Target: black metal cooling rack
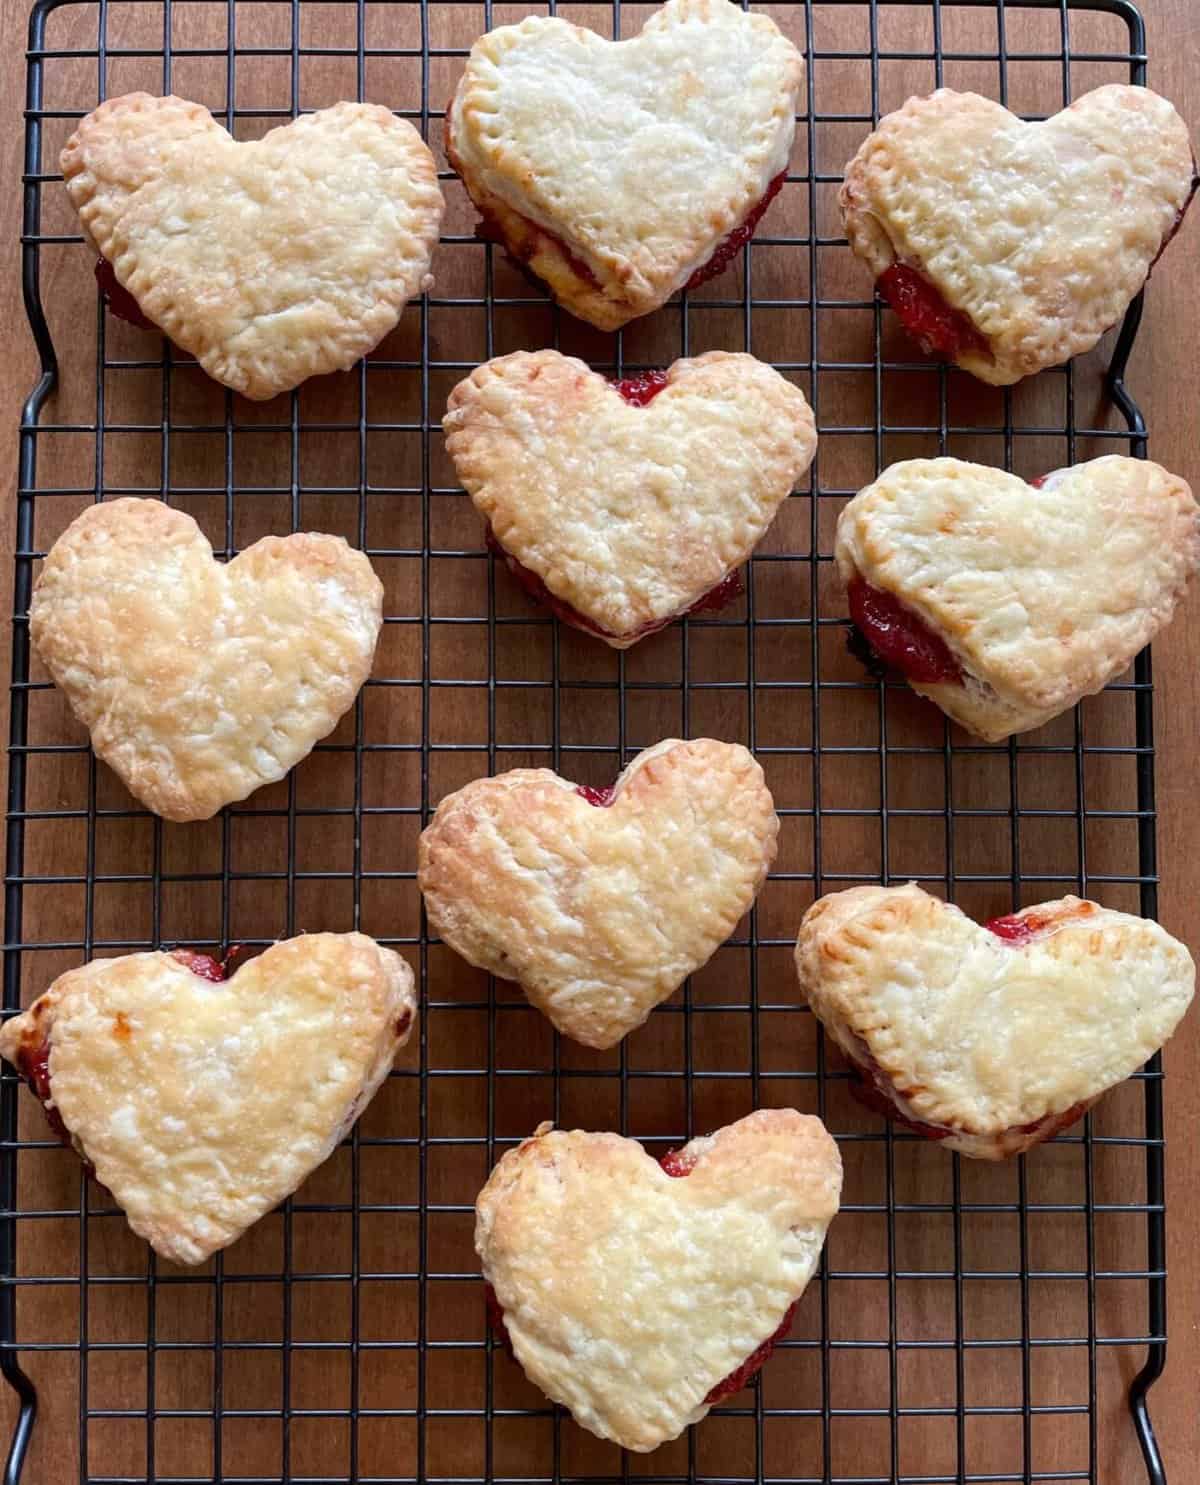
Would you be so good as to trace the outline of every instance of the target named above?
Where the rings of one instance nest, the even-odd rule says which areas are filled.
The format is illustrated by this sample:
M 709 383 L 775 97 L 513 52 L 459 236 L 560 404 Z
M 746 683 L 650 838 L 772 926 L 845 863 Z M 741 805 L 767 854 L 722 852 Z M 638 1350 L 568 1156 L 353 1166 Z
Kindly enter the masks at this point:
M 137 86 L 198 96 L 241 135 L 339 95 L 384 98 L 436 140 L 453 73 L 475 34 L 518 15 L 519 7 L 439 1 L 37 0 L 29 29 L 23 248 L 25 298 L 43 372 L 22 413 L 16 543 L 3 1006 L 11 1012 L 80 957 L 179 941 L 217 948 L 311 928 L 361 926 L 418 959 L 425 1009 L 420 1042 L 327 1168 L 238 1246 L 192 1275 L 157 1262 L 50 1139 L 9 1072 L 2 1083 L 0 1365 L 18 1403 L 5 1481 L 552 1480 L 948 1482 L 1129 1479 L 1107 1399 L 1126 1389 L 1147 1477 L 1165 1480 L 1145 1400 L 1166 1359 L 1161 1076 L 1158 1059 L 1072 1133 L 1008 1168 L 977 1167 L 882 1125 L 845 1100 L 846 1074 L 795 999 L 785 961 L 802 906 L 823 890 L 859 880 L 921 878 L 980 914 L 1075 889 L 1152 916 L 1156 904 L 1150 661 L 1062 723 L 995 749 L 972 744 L 898 686 L 866 676 L 844 650 L 844 614 L 829 576 L 832 514 L 878 467 L 908 453 L 965 452 L 1029 474 L 1102 450 L 1146 451 L 1145 424 L 1123 381 L 1141 301 L 1101 355 L 992 398 L 957 374 L 915 360 L 848 260 L 828 205 L 843 161 L 884 110 L 935 84 L 975 87 L 1034 115 L 1105 79 L 1145 79 L 1144 26 L 1126 0 L 932 0 L 785 2 L 770 10 L 806 50 L 811 90 L 786 188 L 740 267 L 622 336 L 585 338 L 472 235 L 464 202 L 448 217 L 438 289 L 357 372 L 256 409 L 215 388 L 173 349 L 97 313 L 94 326 L 55 323 L 57 274 L 89 271 L 56 171 L 64 134 L 100 97 Z M 672 1144 L 767 1101 L 819 1110 L 839 1137 L 847 1167 L 846 1203 L 795 1331 L 755 1387 L 678 1443 L 634 1462 L 563 1423 L 487 1339 L 469 1236 L 472 1198 L 499 1149 L 547 1116 Z M 520 338 L 570 348 L 615 371 L 709 348 L 752 349 L 807 387 L 822 435 L 818 461 L 752 565 L 742 612 L 685 623 L 619 657 L 532 612 L 493 566 L 438 450 L 441 400 L 453 381 Z M 194 511 L 225 556 L 265 530 L 331 525 L 368 550 L 388 579 L 388 619 L 376 674 L 346 725 L 288 780 L 206 826 L 169 827 L 140 811 L 96 765 L 31 657 L 26 614 L 40 554 L 84 502 L 119 493 L 159 494 Z M 709 731 L 742 738 L 763 758 L 784 822 L 780 866 L 740 936 L 617 1053 L 594 1055 L 554 1042 L 513 992 L 468 972 L 427 938 L 413 884 L 414 834 L 441 792 L 482 771 L 538 760 L 599 782 L 658 736 Z M 622 29 L 621 1 L 559 12 Z M 282 462 L 241 460 L 257 439 L 272 439 Z M 283 94 L 265 99 L 244 84 L 271 73 Z M 333 96 L 311 97 L 313 69 L 325 68 Z M 626 6 L 624 35 L 637 30 L 645 9 Z M 314 17 L 338 40 L 311 45 Z M 95 379 L 70 380 L 86 353 Z

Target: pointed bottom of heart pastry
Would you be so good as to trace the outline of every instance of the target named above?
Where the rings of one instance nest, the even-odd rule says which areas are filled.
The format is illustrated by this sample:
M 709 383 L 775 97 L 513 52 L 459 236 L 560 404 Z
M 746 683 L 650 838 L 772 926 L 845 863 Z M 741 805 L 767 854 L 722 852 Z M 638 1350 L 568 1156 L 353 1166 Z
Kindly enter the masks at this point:
M 739 225 L 723 239 L 707 262 L 695 270 L 685 286 L 690 292 L 722 273 L 751 240 L 761 219 L 781 189 L 786 179 L 786 169 L 774 177 L 769 183 L 764 194 Z
M 704 1406 L 711 1406 L 725 1397 L 730 1396 L 746 1387 L 771 1356 L 778 1343 L 788 1335 L 799 1300 L 788 1307 L 778 1327 L 736 1368 L 709 1391 L 704 1400 Z M 694 1168 L 697 1156 L 688 1154 L 686 1149 L 670 1151 L 660 1159 L 660 1166 L 671 1178 L 686 1178 Z
M 908 680 L 920 684 L 963 684 L 962 669 L 944 642 L 915 614 L 890 593 L 873 587 L 857 576 L 849 584 L 848 594 L 851 619 L 874 655 L 903 674 Z
M 912 1117 L 903 1099 L 863 1042 L 857 1038 L 856 1055 L 850 1066 L 854 1076 L 849 1085 L 849 1091 L 856 1101 L 873 1113 L 931 1142 L 953 1141 L 956 1147 L 979 1158 L 1001 1159 L 1010 1154 L 1020 1153 L 1061 1133 L 1082 1118 L 1098 1099 L 1093 1098 L 1077 1102 L 1061 1112 L 1048 1114 L 1037 1120 L 988 1135 L 968 1134 L 957 1128 L 925 1123 Z M 1045 927 L 1041 925 L 1024 936 L 997 929 L 994 925 L 1023 921 L 1019 919 L 995 919 L 984 926 L 1018 945 L 1037 936 Z
M 468 192 L 480 219 L 475 228 L 476 239 L 502 246 L 525 275 L 542 288 L 547 284 L 532 265 L 548 253 L 557 257 L 586 289 L 593 292 L 603 292 L 600 281 L 587 263 L 572 251 L 562 238 L 506 204 L 503 216 L 478 200 L 468 187 Z M 786 169 L 771 180 L 763 195 L 738 226 L 719 243 L 707 261 L 694 271 L 683 287 L 690 292 L 722 274 L 753 237 L 759 223 L 786 180 Z M 448 153 L 450 163 L 466 184 L 466 178 L 452 154 Z
M 604 628 L 549 591 L 541 578 L 506 550 L 489 523 L 485 530 L 485 543 L 489 551 L 503 560 L 509 571 L 533 602 L 547 609 L 561 622 L 610 642 L 625 646 L 659 631 L 681 618 L 719 610 L 740 597 L 745 590 L 739 571 L 731 572 L 716 586 L 691 605 L 661 620 L 646 624 L 627 634 L 617 634 Z
M 878 291 L 925 354 L 953 361 L 967 353 L 983 356 L 990 360 L 991 352 L 987 340 L 975 327 L 967 315 L 949 305 L 935 286 L 913 267 L 897 262 L 884 271 L 875 284 Z
M 146 317 L 133 294 L 119 282 L 112 264 L 101 255 L 94 265 L 95 278 L 109 310 L 113 315 L 137 328 L 161 333 L 158 326 Z

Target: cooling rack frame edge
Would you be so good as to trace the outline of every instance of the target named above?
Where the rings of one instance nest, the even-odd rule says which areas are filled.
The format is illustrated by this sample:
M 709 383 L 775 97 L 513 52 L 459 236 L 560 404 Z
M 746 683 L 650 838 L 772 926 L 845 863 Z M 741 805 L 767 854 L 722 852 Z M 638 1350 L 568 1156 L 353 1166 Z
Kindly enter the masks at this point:
M 45 27 L 50 13 L 86 0 L 33 0 L 27 38 L 21 273 L 26 319 L 38 353 L 40 373 L 22 407 L 19 428 L 5 864 L 4 1012 L 19 1010 L 22 917 L 26 738 L 30 640 L 27 618 L 32 589 L 37 427 L 44 407 L 58 384 L 58 358 L 41 300 L 39 247 L 41 120 Z M 1168 1485 L 1149 1407 L 1149 1392 L 1164 1371 L 1167 1360 L 1165 1162 L 1161 1053 L 1147 1063 L 1144 1096 L 1146 1174 L 1147 1304 L 1146 1360 L 1129 1385 L 1127 1402 L 1150 1485 Z M 19 1404 L 5 1462 L 3 1485 L 19 1485 L 38 1411 L 38 1391 L 20 1364 L 16 1325 L 16 1194 L 18 1081 L 5 1077 L 0 1092 L 0 1371 Z M 1137 836 L 1140 907 L 1143 916 L 1157 918 L 1152 661 L 1148 648 L 1135 661 Z M 938 14 L 949 8 L 1007 11 L 1088 11 L 1119 16 L 1129 31 L 1130 82 L 1144 85 L 1148 60 L 1144 20 L 1133 0 L 885 0 L 889 5 L 922 6 Z M 1143 413 L 1124 378 L 1142 318 L 1143 294 L 1139 293 L 1125 314 L 1106 373 L 1107 391 L 1126 421 L 1133 457 L 1147 458 L 1148 430 Z M 818 0 L 823 6 L 875 6 L 883 0 Z M 809 20 L 814 0 L 789 0 L 804 7 Z M 1089 1402 L 1094 1411 L 1097 1396 L 1093 1387 Z M 365 0 L 341 0 L 362 8 Z M 424 8 L 430 0 L 411 0 Z

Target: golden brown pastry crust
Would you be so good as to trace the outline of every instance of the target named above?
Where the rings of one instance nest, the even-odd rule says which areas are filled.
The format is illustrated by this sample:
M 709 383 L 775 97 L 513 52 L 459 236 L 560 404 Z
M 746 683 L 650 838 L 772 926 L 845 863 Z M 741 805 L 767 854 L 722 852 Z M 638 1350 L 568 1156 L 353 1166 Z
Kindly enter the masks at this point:
M 918 270 L 988 341 L 990 355 L 971 349 L 957 355 L 957 364 L 986 382 L 1003 386 L 1087 351 L 1123 316 L 1190 199 L 1195 171 L 1188 129 L 1169 102 L 1145 88 L 1116 84 L 1094 90 L 1043 123 L 1025 123 L 994 100 L 946 89 L 912 99 L 883 119 L 848 165 L 839 201 L 850 246 L 877 278 L 896 261 Z
M 315 375 L 349 368 L 394 328 L 408 299 L 432 285 L 429 269 L 444 207 L 433 157 L 413 126 L 379 105 L 344 102 L 302 117 L 252 142 L 236 143 L 204 107 L 183 99 L 135 93 L 107 101 L 83 119 L 62 153 L 63 178 L 85 229 L 143 312 L 217 380 L 250 398 L 267 399 Z
M 298 1187 L 344 1137 L 389 1071 L 394 1054 L 408 1040 L 416 1014 L 413 973 L 403 958 L 361 934 L 317 933 L 279 942 L 219 984 L 199 976 L 172 952 L 153 952 L 93 961 L 60 976 L 32 1007 L 0 1027 L 0 1054 L 18 1066 L 49 1042 L 50 1099 L 77 1149 L 126 1213 L 130 1226 L 166 1259 L 192 1265 L 229 1244 Z
M 1049 474 L 1039 489 L 1004 471 L 953 459 L 913 460 L 894 465 L 848 503 L 839 517 L 835 549 L 840 576 L 848 585 L 856 576 L 896 597 L 946 644 L 964 672 L 964 683 L 910 684 L 971 732 L 991 742 L 1040 726 L 1120 675 L 1144 646 L 1169 622 L 1200 557 L 1200 512 L 1187 483 L 1153 462 L 1112 455 Z
M 443 799 L 418 844 L 418 878 L 432 929 L 470 963 L 520 985 L 530 1000 L 567 1036 L 597 1049 L 615 1045 L 715 952 L 753 902 L 775 856 L 778 821 L 760 766 L 746 748 L 709 739 L 665 741 L 635 757 L 617 781 L 609 807 L 591 805 L 570 782 L 545 769 L 521 769 L 472 783 Z
M 446 154 L 478 207 L 566 309 L 602 329 L 614 329 L 664 303 L 745 219 L 788 163 L 804 69 L 802 57 L 766 15 L 749 13 L 725 0 L 668 0 L 637 36 L 614 44 L 559 17 L 531 16 L 477 39 L 447 115 Z
M 36 650 L 91 737 L 95 752 L 153 812 L 177 821 L 205 819 L 264 784 L 282 778 L 337 724 L 369 674 L 382 617 L 383 588 L 366 557 L 337 536 L 307 533 L 262 538 L 227 564 L 216 563 L 209 543 L 192 517 L 156 500 L 127 498 L 91 505 L 70 525 L 48 553 L 34 592 L 29 619 Z
M 670 366 L 667 386 L 645 407 L 632 406 L 600 375 L 575 358 L 544 350 L 511 354 L 483 364 L 453 389 L 442 426 L 459 477 L 505 549 L 559 597 L 599 628 L 610 645 L 625 649 L 651 628 L 683 613 L 746 559 L 813 458 L 817 441 L 813 415 L 801 391 L 751 355 L 714 352 Z
M 1030 1148 L 1054 1128 L 1038 1126 L 1050 1116 L 1086 1107 L 1138 1068 L 1167 1041 L 1193 998 L 1195 969 L 1187 949 L 1155 923 L 1070 897 L 1026 909 L 1017 916 L 1030 924 L 1029 943 L 1006 940 L 911 883 L 902 887 L 857 887 L 823 897 L 804 914 L 794 954 L 801 990 L 845 1055 L 861 1066 L 872 1060 L 889 1082 L 906 1117 L 951 1131 L 944 1148 L 992 1160 Z
M 614 1134 L 554 1131 L 549 1124 L 501 1159 L 477 1200 L 476 1250 L 501 1307 L 514 1354 L 532 1381 L 590 1431 L 638 1452 L 648 1452 L 706 1415 L 708 1393 L 775 1332 L 788 1308 L 802 1293 L 817 1266 L 826 1229 L 838 1210 L 842 1173 L 837 1147 L 819 1120 L 787 1108 L 759 1111 L 685 1147 L 695 1166 L 686 1177 L 671 1177 L 637 1142 Z

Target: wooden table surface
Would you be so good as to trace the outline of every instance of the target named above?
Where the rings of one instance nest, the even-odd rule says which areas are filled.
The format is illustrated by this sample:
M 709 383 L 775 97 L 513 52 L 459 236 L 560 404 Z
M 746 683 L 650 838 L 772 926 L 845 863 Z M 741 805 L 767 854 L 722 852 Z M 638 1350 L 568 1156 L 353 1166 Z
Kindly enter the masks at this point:
M 1166 1060 L 1166 1113 L 1168 1130 L 1169 1332 L 1170 1356 L 1166 1376 L 1152 1392 L 1152 1409 L 1171 1480 L 1186 1485 L 1195 1475 L 1200 1458 L 1200 1408 L 1196 1407 L 1196 1377 L 1200 1374 L 1200 1256 L 1192 1233 L 1193 1205 L 1200 1193 L 1200 1142 L 1195 1138 L 1200 1119 L 1200 1083 L 1193 1071 L 1200 1053 L 1200 1016 L 1194 1014 L 1172 1042 Z M 1167 635 L 1155 647 L 1157 768 L 1161 918 L 1172 932 L 1200 948 L 1193 922 L 1194 904 L 1200 899 L 1200 853 L 1196 853 L 1195 740 L 1200 736 L 1200 695 L 1195 684 L 1195 648 L 1200 644 L 1200 589 L 1195 590 Z M 1151 455 L 1195 482 L 1200 479 L 1200 461 L 1197 460 L 1198 338 L 1200 335 L 1195 286 L 1197 232 L 1200 230 L 1193 216 L 1181 238 L 1155 270 L 1146 315 L 1127 380 L 1149 417 L 1152 437 Z M 7 331 L 3 368 L 0 370 L 0 478 L 10 499 L 16 469 L 16 427 L 20 402 L 35 380 L 35 353 L 26 332 L 18 285 L 22 122 L 19 102 L 25 92 L 23 55 L 27 0 L 0 0 L 3 48 L 0 54 L 0 107 L 4 110 L 4 128 L 0 135 L 0 234 L 9 245 L 0 270 L 0 325 Z M 52 415 L 62 420 L 70 414 L 90 415 L 95 315 L 88 268 L 78 247 L 48 255 L 44 279 L 65 372 L 58 406 L 51 404 Z M 1170 97 L 1194 126 L 1200 124 L 1200 74 L 1196 66 L 1200 21 L 1194 0 L 1143 0 L 1149 32 L 1150 84 Z M 36 1373 L 43 1394 L 43 1410 L 26 1479 L 31 1485 L 55 1485 L 76 1477 L 78 1471 L 77 1378 L 74 1359 L 63 1355 L 39 1358 Z M 1144 1477 L 1122 1403 L 1134 1352 L 1122 1352 L 1119 1366 L 1113 1370 L 1102 1355 L 1098 1480 L 1106 1485 L 1133 1485 Z M 852 1420 L 853 1427 L 835 1430 L 830 1468 L 838 1474 L 887 1477 L 891 1457 L 886 1421 Z M 412 1429 L 365 1418 L 359 1425 L 360 1459 L 364 1473 L 411 1472 L 416 1456 Z M 1013 1417 L 990 1419 L 997 1426 L 990 1430 L 980 1421 L 969 1435 L 968 1469 L 978 1471 L 1020 1469 L 1020 1420 Z M 290 1467 L 298 1474 L 345 1469 L 344 1440 L 335 1424 L 314 1427 L 293 1424 Z M 146 1469 L 137 1427 L 136 1438 L 117 1421 L 91 1427 L 90 1466 L 93 1473 L 127 1472 L 133 1477 Z M 946 1432 L 932 1419 L 928 1430 L 906 1419 L 900 1467 L 904 1472 L 919 1475 L 955 1470 L 954 1452 L 946 1453 Z M 230 1473 L 276 1473 L 281 1469 L 276 1424 L 251 1427 L 243 1438 L 232 1431 L 226 1448 L 226 1468 Z M 475 1474 L 482 1467 L 474 1425 L 461 1427 L 448 1438 L 435 1422 L 426 1438 L 430 1473 Z M 145 1405 L 146 1377 L 142 1364 L 103 1366 L 97 1361 L 90 1383 L 93 1405 L 137 1408 Z M 820 1467 L 819 1439 L 801 1426 L 790 1432 L 771 1424 L 772 1450 L 764 1460 L 768 1474 L 805 1475 Z M 1068 1415 L 1037 1419 L 1037 1469 L 1079 1467 L 1079 1420 Z M 298 1358 L 292 1380 L 295 1398 L 304 1406 L 342 1406 L 328 1399 L 344 1389 L 345 1380 L 333 1360 L 320 1363 L 321 1352 Z M 365 1407 L 403 1405 L 405 1389 L 411 1387 L 412 1367 L 401 1356 L 389 1375 L 364 1366 L 359 1378 L 360 1400 Z M 871 1406 L 879 1393 L 880 1373 L 867 1354 L 851 1353 L 859 1371 L 848 1375 L 836 1355 L 832 1385 L 840 1389 L 840 1405 L 864 1399 Z M 167 1473 L 196 1469 L 195 1459 L 206 1457 L 203 1431 L 189 1441 L 186 1427 L 162 1432 L 157 1446 L 158 1469 Z M 972 1353 L 979 1365 L 971 1385 L 978 1385 L 978 1398 L 1012 1401 L 1012 1353 Z M 211 1381 L 168 1366 L 169 1357 L 161 1358 L 157 1397 L 161 1406 L 196 1406 L 195 1389 L 201 1388 L 200 1404 L 209 1395 Z M 905 1376 L 906 1400 L 935 1405 L 953 1402 L 953 1374 L 934 1365 Z M 929 69 L 923 63 L 888 63 L 881 81 L 885 108 L 896 104 L 908 94 L 928 89 Z M 713 1473 L 735 1473 L 746 1466 L 737 1442 L 716 1446 L 717 1423 L 710 1423 L 702 1433 L 698 1467 Z M 821 45 L 855 47 L 861 44 L 861 16 L 817 6 L 818 23 L 822 26 Z M 1010 1265 L 1012 1231 L 999 1218 L 969 1257 L 974 1268 L 1002 1268 Z M 187 901 L 176 905 L 164 938 L 212 934 L 214 918 L 206 903 Z M 611 1470 L 615 1466 L 613 1454 L 588 1450 L 574 1430 L 564 1430 L 564 1471 Z M 240 5 L 241 40 L 277 40 L 279 6 Z M 498 1441 L 495 1469 L 513 1474 L 534 1467 L 542 1457 L 535 1442 L 523 1443 L 520 1435 Z M 983 47 L 995 46 L 995 27 L 981 12 L 953 18 L 953 41 L 946 43 L 966 49 L 978 38 Z M 782 1361 L 767 1402 L 814 1384 L 815 1374 L 803 1352 L 792 1363 Z M 109 1225 L 111 1235 L 94 1239 L 93 1262 L 131 1263 L 139 1273 L 140 1250 Z M 232 932 L 252 935 L 280 931 L 267 895 L 246 901 L 240 929 L 235 922 Z M 226 1398 L 228 1405 L 272 1406 L 255 1401 L 261 1380 L 241 1366 L 235 1375 L 231 1356 Z M 304 86 L 315 86 L 323 103 L 337 97 L 339 88 L 354 87 L 333 62 L 316 63 Z M 919 47 L 923 42 L 904 28 L 914 23 L 895 7 L 880 7 L 886 45 Z M 337 898 L 331 904 L 303 903 L 295 927 L 348 926 L 339 917 L 345 905 Z M 64 863 L 75 844 L 66 831 L 46 838 L 30 848 L 36 858 L 53 863 L 49 870 L 71 870 Z M 1143 1285 L 1105 1314 L 1103 1324 L 1144 1327 Z M 77 45 L 90 27 L 94 35 L 94 11 L 85 5 L 65 13 L 57 44 Z M 333 38 L 340 23 L 334 5 L 305 7 L 311 30 L 306 30 L 307 42 Z M 878 1286 L 861 1285 L 863 1334 L 887 1332 Z M 274 101 L 265 58 L 260 76 L 244 62 L 238 79 L 249 79 L 241 104 Z M 43 1273 L 71 1263 L 71 1239 L 54 1230 L 53 1223 L 41 1230 L 44 1247 L 62 1250 L 48 1258 Z M 443 7 L 449 25 L 459 27 L 450 44 L 463 45 L 478 31 L 471 6 Z M 114 858 L 126 850 L 131 860 L 147 848 L 133 821 L 114 825 Z M 247 1239 L 250 1263 L 268 1267 L 279 1260 L 271 1244 L 279 1237 L 265 1222 L 260 1245 Z M 499 1372 L 497 1404 L 536 1405 L 536 1396 Z M 137 43 L 135 6 L 112 4 L 109 15 L 115 33 Z M 478 1290 L 471 1289 L 451 1306 L 467 1333 L 477 1333 Z M 0 564 L 4 584 L 9 584 L 15 515 L 10 502 L 0 523 L 5 555 Z M 843 1266 L 857 1257 L 860 1267 L 870 1267 L 870 1240 L 846 1237 L 837 1259 Z M 317 1177 L 315 1201 L 344 1199 L 343 1170 Z M 1030 78 L 1028 90 L 1044 103 L 1058 86 L 1056 63 Z M 61 710 L 40 714 L 41 736 L 78 736 Z M 200 870 L 214 839 L 197 826 L 193 841 L 201 842 L 175 866 Z M 73 1201 L 74 1176 L 56 1164 L 46 1179 L 50 1193 Z M 75 1291 L 67 1289 L 60 1301 L 61 1308 L 45 1323 L 69 1334 L 74 1317 Z M 78 777 L 64 763 L 62 775 L 45 786 L 61 800 L 78 798 Z M 1110 1130 L 1136 1109 L 1132 1090 L 1112 1095 Z M 1065 1335 L 1078 1323 L 1061 1315 L 1056 1323 L 1052 1291 L 1037 1322 Z M 154 82 L 138 71 L 137 63 L 110 81 L 110 93 Z M 306 518 L 338 530 L 336 503 L 306 507 Z M 294 1322 L 320 1334 L 320 1296 L 299 1310 Z M 41 958 L 29 971 L 28 994 L 36 993 L 51 970 L 66 967 Z M 680 1469 L 687 1465 L 680 1446 L 653 1458 L 649 1470 Z M 1043 1374 L 1033 1379 L 1040 1396 L 1073 1402 L 1072 1387 L 1065 1379 L 1060 1395 Z M 470 1182 L 447 1178 L 438 1200 L 470 1200 Z M 405 1118 L 405 1094 L 398 1094 L 371 1127 L 377 1133 L 391 1117 Z M 460 64 L 456 60 L 437 65 L 434 85 L 448 93 Z M 581 1122 L 603 1123 L 608 1105 L 602 1098 L 597 1105 L 568 1112 Z M 460 196 L 450 196 L 453 230 L 469 230 L 470 216 Z M 1119 1189 L 1120 1177 L 1106 1172 L 1097 1197 L 1128 1200 L 1128 1194 Z M 27 908 L 26 928 L 40 913 L 43 930 L 55 912 L 71 909 L 55 903 Z M 124 909 L 119 902 L 104 910 L 109 932 L 119 938 Z M 835 388 L 823 394 L 822 421 L 834 420 L 841 395 Z M 336 858 L 344 841 L 306 841 L 305 848 L 320 857 L 323 850 Z M 462 716 L 448 716 L 449 737 L 456 727 L 469 727 L 470 694 L 461 698 Z M 22 1133 L 35 1138 L 39 1132 L 28 1098 L 22 1113 Z M 1039 1373 L 1047 1356 L 1052 1366 L 1061 1365 L 1066 1379 L 1070 1355 L 1066 1352 L 1041 1353 Z M 968 1194 L 986 1200 L 989 1186 L 976 1179 L 978 1168 L 968 1176 Z M 59 201 L 50 212 L 55 230 L 72 230 Z M 786 898 L 783 921 L 792 923 L 804 902 L 794 896 Z M 989 73 L 947 80 L 987 90 Z M 368 95 L 381 101 L 394 101 L 382 76 L 375 91 L 368 79 Z M 454 291 L 457 270 L 452 266 L 439 277 L 439 292 Z M 939 1250 L 934 1239 L 921 1251 L 925 1266 L 936 1267 Z M 1113 1265 L 1141 1260 L 1121 1253 L 1106 1252 L 1097 1261 Z M 464 1268 L 471 1261 L 462 1257 L 463 1229 L 447 1237 Z M 113 1323 L 120 1334 L 120 1317 L 104 1319 L 102 1293 L 94 1301 L 98 1324 Z M 995 1296 L 993 1319 L 998 1326 L 1012 1292 Z M 306 1253 L 311 1238 L 297 1218 L 297 1254 Z M 637 360 L 650 360 L 657 346 L 653 335 L 639 347 Z M 110 482 L 144 482 L 144 471 L 117 475 L 110 472 Z M 454 969 L 439 968 L 443 992 L 457 984 Z M 431 785 L 435 796 L 460 780 L 447 774 Z M 258 534 L 253 517 L 248 527 L 238 530 L 239 546 Z M 228 1326 L 235 1327 L 247 1319 L 235 1306 L 225 1318 Z M 470 1092 L 463 1093 L 462 1117 L 479 1119 L 473 1113 Z M 0 1401 L 0 1420 L 7 1425 L 12 1409 L 7 1395 Z M 533 663 L 536 638 L 517 657 L 521 663 Z M 24 1178 L 23 1195 L 29 1201 L 40 1176 Z M 194 90 L 207 86 L 202 65 L 190 85 Z M 434 1399 L 446 1406 L 454 1398 L 453 1378 L 447 1391 Z M 587 736 L 587 718 L 569 723 L 582 738 Z M 412 922 L 411 884 L 401 915 Z M 468 544 L 468 522 L 453 533 L 453 538 Z M 119 791 L 106 788 L 105 803 L 120 803 Z M 780 933 L 777 908 L 763 907 Z M 176 74 L 177 91 L 188 91 L 187 77 Z M 1105 858 L 1103 845 L 1093 853 L 1093 869 Z M 39 525 L 38 541 L 45 544 L 53 533 Z M 223 13 L 223 6 L 194 7 L 197 12 Z M 406 665 L 401 653 L 390 655 L 393 668 Z M 1055 1152 L 1040 1152 L 1053 1173 Z M 412 788 L 411 781 L 395 776 L 396 788 Z M 453 355 L 472 355 L 467 341 Z M 883 1366 L 883 1405 L 886 1407 L 886 1358 Z M 663 341 L 658 354 L 671 354 L 670 341 Z M 905 1176 L 919 1183 L 923 1178 L 904 1167 Z M 853 403 L 853 391 L 844 393 L 848 411 Z M 475 1382 L 460 1382 L 471 1397 Z M 237 1270 L 238 1260 L 231 1258 L 227 1273 Z M 1053 1267 L 1053 1258 L 1042 1253 L 1042 1263 Z M 46 189 L 48 203 L 60 187 Z M 853 274 L 844 292 L 853 295 Z M 133 1335 L 145 1318 L 134 1318 Z M 464 765 L 466 777 L 480 768 Z M 320 1260 L 335 1265 L 345 1256 Z M 1014 99 L 1014 107 L 1037 104 Z M 265 852 L 275 851 L 278 844 L 262 845 Z M 271 477 L 251 474 L 252 483 Z M 404 849 L 411 850 L 411 840 L 403 835 Z M 1091 83 L 1075 81 L 1076 92 Z M 845 87 L 854 87 L 849 68 Z M 469 282 L 461 280 L 461 291 L 469 291 Z M 23 1260 L 37 1264 L 41 1254 Z M 297 916 L 294 902 L 288 924 Z M 379 1252 L 364 1261 L 379 1262 Z M 159 1324 L 165 1324 L 161 1300 Z M 278 1377 L 271 1385 L 278 1397 Z M 802 222 L 787 224 L 802 231 Z

